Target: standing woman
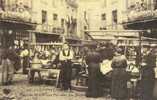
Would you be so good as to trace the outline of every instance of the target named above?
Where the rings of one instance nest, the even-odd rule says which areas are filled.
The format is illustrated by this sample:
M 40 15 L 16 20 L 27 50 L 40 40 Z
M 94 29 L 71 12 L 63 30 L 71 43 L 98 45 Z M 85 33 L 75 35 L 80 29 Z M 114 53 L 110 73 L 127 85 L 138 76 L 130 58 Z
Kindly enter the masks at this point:
M 14 70 L 13 61 L 11 61 L 11 57 L 7 49 L 5 52 L 4 50 L 4 53 L 2 57 L 2 84 L 4 85 L 8 85 L 12 83 L 13 76 L 14 74 Z
M 153 92 L 155 80 L 155 73 L 154 69 L 156 66 L 156 60 L 155 49 L 151 49 L 153 50 L 149 50 L 144 58 L 146 65 L 142 67 L 141 84 L 141 96 L 142 98 L 140 99 L 145 100 L 153 100 Z
M 63 90 L 67 90 L 70 89 L 71 91 L 71 82 L 72 68 L 71 64 L 72 64 L 71 60 L 72 60 L 74 55 L 73 51 L 72 51 L 67 43 L 64 43 L 61 52 L 60 50 L 59 59 L 61 62 L 61 66 L 62 64 L 61 69 L 61 78 L 62 88 Z
M 94 49 L 96 48 L 91 48 L 91 51 L 88 52 L 86 58 L 86 62 L 88 66 L 88 88 L 86 92 L 86 96 L 89 97 L 95 97 L 93 98 L 101 97 L 103 92 L 102 93 L 101 80 L 101 76 L 100 67 L 101 57 L 100 53 L 99 53 Z
M 29 68 L 29 55 L 28 44 L 24 44 L 24 48 L 20 55 L 23 59 L 22 65 L 23 69 L 23 74 L 28 74 L 28 72 L 27 68 Z
M 115 56 L 112 61 L 111 67 L 113 68 L 112 77 L 111 92 L 111 97 L 116 99 L 117 100 L 126 100 L 127 96 L 127 82 L 129 78 L 129 76 L 126 71 L 127 63 L 127 61 L 124 55 L 122 55 L 123 53 L 122 54 L 122 49 L 120 48 L 119 47 L 116 51 Z

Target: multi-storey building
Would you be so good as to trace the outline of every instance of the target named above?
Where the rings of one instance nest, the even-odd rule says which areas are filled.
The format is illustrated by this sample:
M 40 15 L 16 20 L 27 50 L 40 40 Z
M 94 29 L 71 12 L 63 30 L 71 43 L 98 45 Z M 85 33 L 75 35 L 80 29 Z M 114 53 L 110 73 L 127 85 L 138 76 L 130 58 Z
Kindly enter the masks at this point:
M 126 18 L 123 13 L 126 11 L 126 1 L 124 0 L 90 0 L 92 1 L 84 0 L 80 0 L 79 4 L 78 17 L 78 28 L 79 28 L 78 32 L 83 33 L 83 30 L 87 30 L 94 31 L 94 32 L 95 37 L 96 35 L 100 37 L 97 38 L 106 39 L 106 36 L 102 36 L 103 32 L 100 31 L 105 30 L 123 30 L 122 20 Z M 111 32 L 110 32 L 111 34 L 113 33 Z M 93 32 L 89 32 L 92 33 L 93 33 Z M 84 37 L 86 37 L 85 35 Z
M 69 42 L 76 44 L 76 43 L 80 43 L 81 41 L 80 40 L 80 36 L 77 29 L 78 28 L 77 24 L 78 22 L 77 18 L 78 10 L 78 1 L 80 0 L 66 0 L 66 5 L 67 3 L 66 10 L 67 10 L 66 15 L 66 25 L 67 29 L 66 34 L 67 32 L 66 36 L 66 40 Z
M 106 0 L 106 9 L 104 10 L 108 11 L 106 13 L 106 22 L 107 26 L 106 24 L 108 30 L 112 29 L 114 30 L 118 30 L 123 29 L 123 27 L 122 22 L 124 18 L 125 20 L 124 11 L 125 13 L 127 8 L 126 7 L 126 1 L 128 0 Z
M 67 41 L 72 40 L 77 40 L 77 17 L 76 19 L 77 11 L 77 4 L 76 0 L 0 0 L 0 10 L 1 30 L 1 35 L 2 35 L 0 40 L 2 40 L 1 45 L 6 46 L 7 44 L 10 45 L 7 41 L 7 37 L 5 41 L 3 37 L 4 36 L 10 32 L 11 34 L 14 33 L 12 37 L 14 41 L 19 38 L 25 39 L 20 41 L 19 40 L 18 44 L 23 44 L 19 42 L 21 42 L 26 41 L 28 44 L 28 41 L 33 43 L 40 42 L 44 43 L 53 42 L 58 42 L 62 40 L 62 36 L 63 38 L 64 36 Z M 10 43 L 15 43 L 11 41 Z M 4 32 L 6 34 L 4 35 L 3 35 Z
M 61 37 L 65 37 L 67 39 L 65 40 L 72 39 L 69 37 L 73 36 L 77 36 L 76 27 L 77 29 L 76 16 L 77 10 L 77 6 L 76 2 L 69 0 L 41 0 L 35 1 L 37 0 L 32 0 L 32 10 L 34 14 L 32 17 L 37 22 L 37 26 L 35 32 L 34 30 L 35 35 L 31 37 L 35 37 L 34 38 L 33 40 L 37 40 L 37 42 L 56 42 L 61 40 Z M 36 37 L 36 39 L 35 38 Z
M 84 30 L 88 29 L 89 30 L 96 30 L 105 29 L 106 23 L 106 10 L 103 10 L 107 7 L 105 7 L 106 5 L 104 0 L 80 0 L 78 6 L 79 4 L 78 9 L 78 32 L 80 35 L 80 37 L 86 40 L 88 38 L 85 34 L 84 36 Z

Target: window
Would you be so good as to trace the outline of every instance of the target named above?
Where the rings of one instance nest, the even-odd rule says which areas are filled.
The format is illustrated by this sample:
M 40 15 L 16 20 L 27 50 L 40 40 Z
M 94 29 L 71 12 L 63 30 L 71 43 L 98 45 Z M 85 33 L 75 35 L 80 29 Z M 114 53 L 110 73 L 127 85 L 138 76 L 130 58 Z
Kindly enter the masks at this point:
M 154 8 L 156 11 L 157 7 L 157 0 L 154 0 L 153 4 L 154 2 Z
M 107 0 L 104 0 L 103 4 L 105 8 L 107 5 Z
M 64 27 L 64 19 L 61 19 L 61 27 Z
M 5 8 L 4 6 L 6 5 L 4 3 L 6 2 L 4 0 L 0 0 L 0 7 L 3 11 Z
M 106 20 L 106 14 L 104 12 L 101 16 L 102 21 L 103 20 Z
M 53 14 L 53 19 L 55 22 L 58 18 L 58 15 L 57 14 Z
M 42 10 L 42 24 L 46 23 L 47 21 L 47 11 Z
M 112 11 L 112 20 L 113 24 L 117 24 L 118 20 L 117 19 L 117 10 L 113 10 L 115 11 Z

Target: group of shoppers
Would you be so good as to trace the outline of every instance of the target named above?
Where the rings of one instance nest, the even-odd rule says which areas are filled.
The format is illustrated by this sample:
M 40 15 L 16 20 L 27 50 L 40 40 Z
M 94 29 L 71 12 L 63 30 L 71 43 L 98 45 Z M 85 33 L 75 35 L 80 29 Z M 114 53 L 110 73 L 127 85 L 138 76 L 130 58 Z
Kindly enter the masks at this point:
M 88 54 L 87 52 L 85 59 L 86 57 L 86 62 L 88 66 L 88 88 L 86 94 L 87 97 L 95 97 L 95 98 L 103 96 L 103 79 L 105 79 L 105 75 L 102 74 L 105 74 L 109 77 L 112 78 L 110 75 L 108 76 L 107 74 L 111 74 L 110 73 L 111 70 L 106 69 L 105 68 L 106 67 L 110 68 L 112 64 L 112 68 L 121 67 L 121 61 L 118 56 L 117 58 L 119 59 L 114 58 L 114 60 L 111 65 L 110 60 L 112 60 L 114 55 L 114 51 L 115 49 L 112 44 L 109 43 L 104 46 L 106 47 L 101 49 L 99 46 L 99 48 L 95 47 L 97 46 L 89 48 Z M 110 88 L 111 90 L 115 90 L 110 92 L 113 97 L 118 96 L 122 95 L 120 94 L 116 94 L 119 93 L 119 89 L 120 89 L 118 85 L 122 83 L 116 82 L 116 81 L 120 80 L 115 78 L 117 78 L 116 74 L 120 75 L 119 74 L 120 69 L 117 68 L 117 70 L 115 69 L 112 74 L 113 78 L 112 81 L 113 79 L 112 86 L 111 85 L 112 89 Z M 102 62 L 107 63 L 104 65 L 108 65 L 108 66 L 102 67 L 100 66 L 104 64 L 101 64 Z M 104 72 L 104 69 L 106 70 Z M 120 76 L 122 76 L 121 74 Z M 107 70 L 109 71 L 106 71 Z
M 124 55 L 122 48 L 114 46 L 113 44 L 109 43 L 108 43 L 104 46 L 104 48 L 101 47 L 103 46 L 96 47 L 98 46 L 92 46 L 86 49 L 84 53 L 82 53 L 84 59 L 87 65 L 88 73 L 88 85 L 87 83 L 88 88 L 86 92 L 86 96 L 89 97 L 93 97 L 95 98 L 103 96 L 103 83 L 108 81 L 102 81 L 107 78 L 106 77 L 110 79 L 111 83 L 109 87 L 110 91 L 111 97 L 116 99 L 117 100 L 126 100 L 128 97 L 128 89 L 127 84 L 131 77 L 127 70 L 126 70 L 128 65 L 127 63 L 127 59 Z M 141 67 L 141 71 L 140 90 L 142 100 L 154 100 L 153 96 L 155 81 L 155 74 L 154 69 L 156 66 L 156 62 L 155 49 L 150 49 L 147 53 L 143 58 L 145 63 L 145 65 Z M 70 90 L 72 89 L 71 85 L 72 75 L 72 59 L 74 59 L 75 54 L 68 44 L 69 43 L 64 43 L 62 47 L 62 50 L 60 50 L 58 56 L 58 60 L 61 64 L 60 69 L 61 70 L 60 81 L 61 86 L 59 87 L 63 90 Z M 15 50 L 11 49 L 3 50 L 3 52 L 4 52 L 2 56 L 2 82 L 5 86 L 6 85 L 11 83 L 15 72 L 20 69 L 20 67 L 16 67 L 14 66 L 19 66 L 18 63 L 20 58 L 16 55 Z M 30 80 L 31 82 L 34 81 L 34 75 L 36 71 L 39 75 L 39 78 L 41 78 L 40 71 L 36 69 L 37 66 L 41 68 L 41 64 L 39 52 L 36 51 L 32 57 L 31 63 L 29 60 L 29 63 L 24 61 L 24 64 L 28 66 L 31 64 L 34 69 L 30 74 L 33 76 Z M 28 57 L 29 51 L 28 53 L 27 48 L 28 47 L 24 48 L 22 56 L 24 60 L 28 61 Z M 106 67 L 101 67 L 102 63 L 104 63 Z M 24 68 L 23 72 L 27 73 Z M 33 65 L 33 63 L 35 64 L 37 65 Z M 108 69 L 105 68 L 107 67 Z
M 126 70 L 128 66 L 127 59 L 124 55 L 123 49 L 119 47 L 115 47 L 110 44 L 110 46 L 107 44 L 105 48 L 101 50 L 95 47 L 91 49 L 88 52 L 86 56 L 86 62 L 88 66 L 89 75 L 88 76 L 88 88 L 86 94 L 87 97 L 101 97 L 103 94 L 103 89 L 102 84 L 103 82 L 107 82 L 109 80 L 103 81 L 102 82 L 103 79 L 110 78 L 111 82 L 110 84 L 112 84 L 107 88 L 110 88 L 110 91 L 111 97 L 117 100 L 127 100 L 133 97 L 130 97 L 130 91 L 128 85 L 132 76 L 131 75 L 127 70 Z M 155 89 L 154 91 L 155 83 L 155 74 L 154 69 L 156 66 L 156 61 L 155 48 L 151 49 L 150 50 L 150 46 L 149 49 L 146 55 L 143 57 L 145 65 L 141 65 L 140 71 L 141 76 L 140 74 L 138 85 L 134 87 L 137 88 L 132 92 L 140 92 L 136 94 L 140 94 L 139 98 L 142 100 L 156 100 L 154 97 L 155 93 L 154 95 Z M 104 67 L 101 68 L 102 63 L 106 63 L 105 67 Z M 106 66 L 108 69 L 104 70 Z M 136 90 L 138 87 L 139 91 Z M 104 74 L 106 75 L 101 75 Z

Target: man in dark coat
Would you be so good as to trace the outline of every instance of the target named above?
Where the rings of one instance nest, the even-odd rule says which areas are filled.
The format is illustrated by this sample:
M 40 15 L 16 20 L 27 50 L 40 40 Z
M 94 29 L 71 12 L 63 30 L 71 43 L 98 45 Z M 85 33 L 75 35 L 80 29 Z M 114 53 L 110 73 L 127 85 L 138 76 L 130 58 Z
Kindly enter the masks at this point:
M 101 74 L 100 69 L 101 55 L 93 49 L 92 51 L 91 49 L 91 51 L 87 53 L 86 60 L 86 62 L 88 66 L 88 75 L 89 73 L 88 78 L 88 88 L 86 94 L 87 97 L 94 97 L 94 98 L 102 96 L 103 91 L 102 93 L 101 80 Z

